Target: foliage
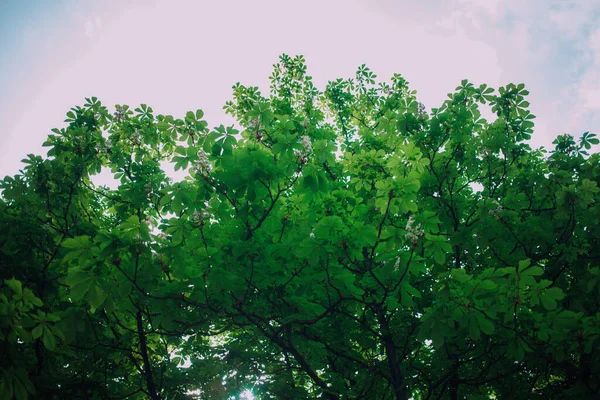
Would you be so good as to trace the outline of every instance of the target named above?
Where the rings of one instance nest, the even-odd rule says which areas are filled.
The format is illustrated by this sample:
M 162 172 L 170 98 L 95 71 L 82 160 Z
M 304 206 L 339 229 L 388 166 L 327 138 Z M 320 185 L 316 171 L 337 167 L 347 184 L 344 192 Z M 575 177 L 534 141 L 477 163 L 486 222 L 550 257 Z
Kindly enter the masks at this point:
M 29 155 L 20 174 L 0 181 L 0 398 L 226 399 L 251 391 L 256 399 L 376 399 L 599 398 L 600 391 L 599 333 L 600 248 L 599 155 L 587 153 L 599 140 L 588 132 L 578 141 L 567 135 L 557 137 L 553 152 L 528 146 L 534 125 L 523 83 L 494 89 L 463 82 L 442 106 L 427 113 L 404 78 L 396 73 L 389 83 L 375 83 L 376 75 L 363 64 L 353 79 L 330 81 L 323 93 L 314 86 L 302 58 L 283 55 L 274 67 L 270 97 L 263 97 L 257 88 L 236 84 L 225 110 L 237 119 L 239 126 L 208 129 L 201 110 L 187 112 L 183 118 L 155 114 L 150 106 L 118 106 L 113 114 L 94 97 L 67 113 L 67 128 L 55 129 L 46 142 L 48 157 Z M 119 183 L 115 191 L 92 183 L 93 175 L 109 171 Z M 169 162 L 187 175 L 175 183 L 162 168 Z M 490 123 L 481 117 L 479 105 L 490 105 L 497 118 Z

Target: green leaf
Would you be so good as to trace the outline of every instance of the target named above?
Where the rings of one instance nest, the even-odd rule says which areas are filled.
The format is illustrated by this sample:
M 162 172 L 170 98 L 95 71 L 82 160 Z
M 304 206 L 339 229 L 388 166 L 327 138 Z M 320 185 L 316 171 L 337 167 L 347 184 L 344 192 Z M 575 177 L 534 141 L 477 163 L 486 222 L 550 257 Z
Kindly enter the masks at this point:
M 480 313 L 475 314 L 477 322 L 481 331 L 487 335 L 492 335 L 494 332 L 494 324 L 488 319 Z
M 28 398 L 28 394 L 25 385 L 18 379 L 14 379 L 13 382 L 15 400 L 27 400 Z
M 545 294 L 549 297 L 554 300 L 562 300 L 565 296 L 563 292 L 560 288 L 556 287 L 554 287 L 546 289 Z
M 37 339 L 42 336 L 44 325 L 40 324 L 41 325 L 37 325 L 32 331 L 32 337 L 33 339 Z
M 496 288 L 498 286 L 493 281 L 486 279 L 487 280 L 483 280 L 480 286 L 483 289 L 488 290 L 492 290 Z
M 527 259 L 519 261 L 518 266 L 518 272 L 520 273 L 531 264 L 531 260 L 530 259 Z
M 319 188 L 317 179 L 313 176 L 311 175 L 307 175 L 306 177 L 305 175 L 303 182 L 303 186 L 307 188 L 310 188 L 312 192 L 318 192 Z
M 446 257 L 444 252 L 439 248 L 436 248 L 434 252 L 434 261 L 438 264 L 443 265 L 445 262 Z
M 480 336 L 481 331 L 478 322 L 475 317 L 471 316 L 469 319 L 469 336 L 471 339 L 476 341 L 480 339 L 481 334 Z
M 410 295 L 415 297 L 420 298 L 422 297 L 420 292 L 409 284 L 405 282 L 404 281 L 401 285 L 402 289 L 408 293 Z
M 50 329 L 55 336 L 60 338 L 61 340 L 65 341 L 65 336 L 63 332 L 58 326 L 54 325 L 55 326 L 51 326 Z
M 54 335 L 51 331 L 47 326 L 44 326 L 42 340 L 44 345 L 48 350 L 53 351 L 55 350 L 56 346 L 56 340 Z
M 454 279 L 460 283 L 464 283 L 470 280 L 472 276 L 467 275 L 465 270 L 461 269 L 452 269 L 451 271 L 451 275 Z
M 0 381 L 0 400 L 12 400 L 13 398 L 14 390 L 13 385 L 13 381 L 12 379 L 8 380 L 7 378 L 3 377 L 2 381 Z
M 21 296 L 23 293 L 22 287 L 22 283 L 20 281 L 13 278 L 9 280 L 5 280 L 6 285 L 16 293 L 17 295 Z
M 464 309 L 461 307 L 457 307 L 453 309 L 452 316 L 453 320 L 457 322 L 461 322 L 464 314 Z
M 550 296 L 546 293 L 542 293 L 541 295 L 540 293 L 540 299 L 542 303 L 542 304 L 546 310 L 552 310 L 556 309 L 557 305 L 556 301 Z
M 99 308 L 103 304 L 107 297 L 109 293 L 96 284 L 88 291 L 87 295 L 87 299 L 94 310 Z
M 445 341 L 445 337 L 441 329 L 435 329 L 435 327 L 434 326 L 431 333 L 431 337 L 432 343 L 435 349 L 439 349 L 444 345 Z
M 94 280 L 94 276 L 89 276 L 87 279 L 71 286 L 69 292 L 70 299 L 74 301 L 78 301 L 82 299 L 88 291 L 90 287 Z
M 79 237 L 65 239 L 63 243 L 62 244 L 63 247 L 69 249 L 80 249 L 88 247 L 90 245 L 89 236 L 77 236 Z
M 23 368 L 17 368 L 15 371 L 16 378 L 24 385 L 29 393 L 34 394 L 36 393 L 35 388 L 28 375 L 26 370 Z
M 537 266 L 533 266 L 528 268 L 521 271 L 520 272 L 521 276 L 542 276 L 544 272 L 544 271 L 541 267 Z
M 215 143 L 211 148 L 211 155 L 214 156 L 218 156 L 220 155 L 223 148 L 220 143 Z
M 319 221 L 315 227 L 314 234 L 316 238 L 321 239 L 331 239 L 335 237 L 337 233 L 344 228 L 344 224 L 341 218 L 336 216 L 326 216 Z

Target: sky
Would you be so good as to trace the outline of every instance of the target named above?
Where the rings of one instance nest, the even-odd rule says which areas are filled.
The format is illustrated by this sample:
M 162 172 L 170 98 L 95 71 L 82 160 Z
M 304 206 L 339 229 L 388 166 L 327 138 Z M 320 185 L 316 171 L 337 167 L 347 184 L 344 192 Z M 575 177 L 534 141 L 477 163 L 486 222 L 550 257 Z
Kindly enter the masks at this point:
M 65 127 L 65 113 L 72 107 L 85 104 L 85 97 L 97 96 L 113 112 L 115 104 L 149 104 L 156 113 L 183 117 L 188 110 L 203 109 L 210 128 L 235 122 L 221 110 L 236 82 L 261 88 L 268 95 L 269 75 L 280 54 L 305 55 L 309 75 L 322 90 L 329 80 L 352 77 L 363 62 L 383 80 L 389 80 L 393 73 L 403 74 L 428 110 L 439 106 L 463 79 L 495 87 L 523 83 L 529 91 L 530 110 L 537 116 L 531 147 L 549 147 L 558 134 L 568 133 L 578 137 L 587 131 L 600 134 L 600 0 L 312 0 L 294 1 L 260 0 L 249 1 L 117 0 L 94 1 L 58 0 L 0 0 L 0 177 L 16 174 L 23 165 L 19 162 L 29 153 L 45 155 L 47 149 L 40 147 L 52 129 Z

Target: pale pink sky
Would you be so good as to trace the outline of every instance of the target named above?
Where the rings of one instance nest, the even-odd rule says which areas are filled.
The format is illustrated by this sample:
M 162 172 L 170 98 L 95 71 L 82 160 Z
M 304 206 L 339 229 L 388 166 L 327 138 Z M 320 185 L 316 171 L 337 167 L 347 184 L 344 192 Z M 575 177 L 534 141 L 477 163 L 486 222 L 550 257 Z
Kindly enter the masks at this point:
M 556 0 L 449 0 L 301 1 L 222 1 L 134 0 L 80 3 L 73 0 L 61 0 L 55 8 L 41 1 L 11 1 L 0 7 L 0 32 L 0 53 L 5 66 L 0 68 L 0 119 L 4 124 L 0 136 L 0 176 L 15 174 L 22 166 L 19 161 L 28 153 L 46 154 L 41 145 L 53 127 L 63 127 L 67 109 L 84 103 L 84 97 L 96 96 L 112 110 L 115 104 L 149 104 L 157 113 L 183 116 L 187 110 L 203 109 L 210 127 L 234 122 L 221 111 L 235 82 L 260 87 L 268 94 L 268 77 L 280 53 L 305 55 L 309 74 L 322 90 L 328 80 L 353 76 L 358 66 L 365 63 L 382 79 L 389 79 L 394 72 L 402 73 L 428 109 L 440 106 L 447 96 L 465 78 L 477 85 L 484 83 L 494 87 L 523 82 L 530 91 L 531 110 L 537 116 L 532 145 L 549 147 L 557 134 L 568 133 L 578 137 L 585 131 L 598 132 L 600 121 L 600 9 L 600 0 Z M 47 10 L 36 9 L 41 3 Z M 10 12 L 21 15 L 13 19 Z

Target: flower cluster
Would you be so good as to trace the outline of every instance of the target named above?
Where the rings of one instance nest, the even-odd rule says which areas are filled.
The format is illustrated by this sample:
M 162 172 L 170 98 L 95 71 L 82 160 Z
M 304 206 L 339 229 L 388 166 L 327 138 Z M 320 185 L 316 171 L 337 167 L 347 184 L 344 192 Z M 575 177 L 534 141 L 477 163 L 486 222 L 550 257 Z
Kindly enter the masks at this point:
M 117 122 L 121 122 L 124 118 L 125 116 L 125 109 L 122 107 L 117 105 L 116 107 L 116 111 L 114 116 L 117 121 Z
M 496 209 L 490 210 L 488 212 L 489 215 L 493 215 L 497 219 L 501 218 L 500 217 L 499 213 L 503 210 L 503 208 L 500 203 L 496 200 L 493 200 L 493 202 L 497 207 Z
M 420 224 L 415 227 L 413 227 L 414 220 L 412 216 L 411 216 L 407 222 L 407 224 L 405 228 L 407 232 L 405 236 L 407 239 L 411 240 L 414 245 L 416 245 L 418 241 L 419 238 L 425 234 L 424 230 L 422 229 Z
M 302 141 L 302 144 L 306 153 L 308 153 L 312 151 L 312 144 L 309 136 L 304 135 L 304 136 L 301 137 Z
M 304 135 L 301 138 L 303 149 L 301 150 L 297 150 L 299 149 L 294 150 L 294 155 L 299 158 L 300 158 L 303 163 L 307 161 L 306 160 L 311 151 L 313 150 L 311 141 L 309 136 Z
M 112 147 L 112 142 L 109 140 L 111 139 L 105 139 L 107 140 L 103 143 L 100 143 L 96 145 L 96 151 L 99 153 L 108 153 L 111 147 Z
M 132 145 L 136 146 L 141 144 L 142 140 L 142 136 L 136 131 L 137 132 L 132 133 L 130 137 L 130 142 L 131 140 Z
M 212 166 L 209 161 L 207 153 L 201 149 L 200 149 L 198 153 L 198 160 L 195 165 L 194 169 L 196 173 L 201 175 L 204 176 L 208 175 L 211 171 L 212 170 Z
M 154 223 L 154 221 L 152 217 L 151 216 L 147 216 L 143 222 L 149 227 L 151 227 Z
M 160 232 L 156 235 L 159 240 L 166 241 L 168 239 L 168 235 L 164 232 L 160 231 L 162 232 Z
M 152 196 L 153 190 L 153 186 L 151 182 L 147 182 L 144 187 L 144 190 L 148 198 L 151 198 Z
M 418 116 L 422 117 L 425 113 L 425 105 L 423 103 L 419 102 L 418 104 L 417 111 Z
M 205 225 L 205 221 L 210 218 L 210 217 L 209 213 L 204 210 L 201 211 L 195 210 L 192 215 L 192 222 L 196 224 L 201 226 Z

